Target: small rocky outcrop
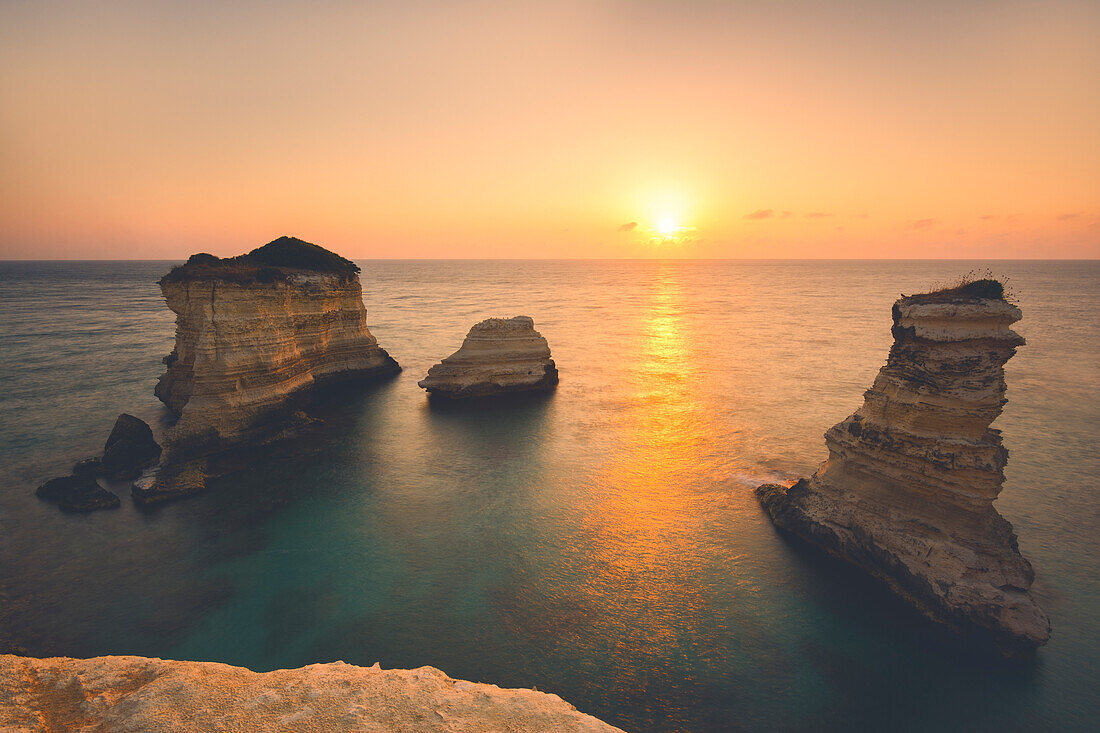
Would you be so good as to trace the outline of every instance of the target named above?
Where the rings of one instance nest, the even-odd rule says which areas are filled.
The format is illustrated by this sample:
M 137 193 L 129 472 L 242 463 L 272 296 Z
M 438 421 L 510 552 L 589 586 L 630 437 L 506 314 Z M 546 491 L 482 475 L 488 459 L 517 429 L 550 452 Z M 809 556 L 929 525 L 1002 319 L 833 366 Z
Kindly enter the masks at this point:
M 425 379 L 417 383 L 433 397 L 456 398 L 484 397 L 519 392 L 527 392 L 553 389 L 558 383 L 558 374 L 546 339 L 534 329 L 532 319 L 523 315 L 508 319 L 492 318 L 482 321 L 471 328 L 460 349 L 429 370 Z
M 810 479 L 802 479 L 790 487 L 767 483 L 755 491 L 776 525 L 880 578 L 930 618 L 963 633 L 992 641 L 1007 655 L 1028 655 L 1050 638 L 1049 620 L 1028 592 L 1035 577 L 1032 567 L 1020 553 L 1012 526 L 991 505 L 1001 491 L 1008 454 L 998 430 L 989 427 L 1007 402 L 1003 365 L 1025 341 L 1009 327 L 1022 316 L 1019 309 L 1005 300 L 1000 282 L 986 280 L 928 294 L 903 297 L 893 305 L 893 348 L 860 409 L 824 434 L 830 456 Z
M 121 504 L 117 495 L 100 487 L 94 474 L 84 473 L 51 479 L 37 488 L 35 494 L 40 498 L 57 504 L 62 511 L 72 513 L 85 513 L 100 509 L 115 508 Z
M 38 659 L 0 654 L 0 729 L 18 731 L 106 730 L 115 731 L 217 731 L 248 733 L 263 731 L 421 731 L 425 733 L 472 733 L 476 731 L 511 731 L 569 733 L 622 733 L 619 729 L 583 713 L 554 694 L 455 680 L 431 666 L 410 670 L 383 670 L 377 664 L 367 669 L 338 662 L 260 673 L 220 663 L 177 661 L 121 656 L 86 659 L 58 658 Z
M 305 397 L 320 387 L 373 380 L 396 373 L 400 369 L 367 328 L 357 265 L 323 248 L 291 237 L 283 237 L 243 255 L 223 260 L 208 254 L 197 254 L 158 281 L 166 302 L 177 316 L 175 349 L 164 359 L 167 367 L 154 392 L 179 418 L 166 435 L 163 465 L 192 462 L 195 458 L 279 439 L 301 421 L 295 416 Z M 172 473 L 160 469 L 153 484 L 135 492 L 135 498 L 148 501 L 157 490 L 166 496 L 187 494 L 167 486 Z
M 103 455 L 99 462 L 99 468 L 106 477 L 114 479 L 134 479 L 141 475 L 143 469 L 155 463 L 161 454 L 161 446 L 155 441 L 150 426 L 138 418 L 125 413 L 120 414 L 106 442 Z M 90 471 L 93 467 L 86 462 L 82 462 L 74 468 L 74 473 L 83 465 Z
M 73 466 L 71 475 L 53 479 L 38 487 L 35 494 L 42 499 L 56 503 L 64 512 L 89 512 L 97 509 L 112 508 L 120 505 L 118 497 L 98 484 L 97 478 L 101 476 L 113 480 L 127 480 L 140 477 L 144 469 L 156 463 L 162 451 L 160 445 L 155 441 L 150 426 L 138 418 L 124 413 L 119 415 L 107 440 L 102 457 L 92 457 L 79 461 Z
M 132 484 L 131 489 L 132 498 L 139 504 L 146 505 L 163 503 L 193 495 L 205 490 L 208 472 L 208 464 L 207 459 L 200 457 L 190 460 L 180 460 L 167 462 L 159 467 L 157 471 L 144 475 Z

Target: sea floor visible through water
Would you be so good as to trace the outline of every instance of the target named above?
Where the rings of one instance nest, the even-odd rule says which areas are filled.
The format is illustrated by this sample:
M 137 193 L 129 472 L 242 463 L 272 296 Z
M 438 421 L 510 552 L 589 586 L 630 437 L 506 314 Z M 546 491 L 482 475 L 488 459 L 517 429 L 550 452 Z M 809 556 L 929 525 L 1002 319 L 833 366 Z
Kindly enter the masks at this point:
M 324 424 L 191 499 L 143 511 L 124 498 L 120 510 L 65 516 L 33 496 L 36 485 L 100 450 L 117 414 L 130 411 L 161 429 L 168 417 L 151 392 L 173 340 L 173 320 L 155 284 L 168 262 L 0 262 L 0 648 L 38 656 L 124 654 L 225 662 L 262 671 L 333 660 L 405 668 L 431 664 L 458 678 L 555 692 L 582 710 L 631 731 L 820 730 L 1089 730 L 1100 716 L 1100 400 L 1100 262 L 819 261 L 361 261 L 364 299 L 372 332 L 405 369 L 398 377 L 367 387 L 342 390 L 313 407 Z M 1012 522 L 1037 572 L 1036 595 L 1053 620 L 1053 640 L 1029 663 L 1005 663 L 960 646 L 866 577 L 777 535 L 752 496 L 754 485 L 809 475 L 826 454 L 822 433 L 859 406 L 890 346 L 890 306 L 897 297 L 951 282 L 976 266 L 1005 277 L 1024 317 L 1016 329 L 1029 341 L 1006 366 L 1009 403 L 996 423 L 1011 454 L 998 509 Z M 549 397 L 477 409 L 438 409 L 415 384 L 433 363 L 457 349 L 470 325 L 486 317 L 528 315 L 550 343 L 562 382 Z

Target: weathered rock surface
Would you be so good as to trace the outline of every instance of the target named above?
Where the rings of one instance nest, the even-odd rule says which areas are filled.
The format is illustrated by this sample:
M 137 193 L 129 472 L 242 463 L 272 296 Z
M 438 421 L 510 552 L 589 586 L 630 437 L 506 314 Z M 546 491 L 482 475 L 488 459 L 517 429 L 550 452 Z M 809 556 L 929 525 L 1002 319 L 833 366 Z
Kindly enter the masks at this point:
M 222 260 L 209 254 L 197 254 L 159 280 L 167 305 L 176 313 L 176 343 L 154 392 L 179 418 L 165 438 L 165 464 L 276 439 L 299 420 L 294 415 L 306 395 L 321 386 L 377 379 L 398 372 L 399 367 L 367 329 L 357 265 L 327 250 L 294 238 L 283 237 L 242 256 Z
M 118 507 L 120 503 L 118 496 L 100 487 L 94 475 L 86 472 L 52 479 L 39 486 L 35 492 L 38 497 L 57 504 L 63 512 L 80 513 L 103 509 Z
M 140 476 L 143 469 L 155 463 L 161 454 L 161 446 L 155 442 L 150 426 L 138 418 L 124 413 L 119 415 L 105 445 L 104 453 L 100 462 L 100 468 L 107 477 L 117 479 L 132 479 Z M 81 462 L 78 466 L 87 466 L 91 470 L 91 465 Z
M 508 319 L 490 318 L 472 327 L 459 350 L 430 369 L 426 377 L 418 384 L 433 396 L 452 398 L 482 397 L 510 393 L 553 389 L 558 384 L 558 373 L 545 338 L 534 329 L 532 319 L 523 315 Z
M 999 282 L 981 281 L 950 290 L 901 298 L 893 307 L 894 344 L 860 410 L 825 433 L 829 456 L 813 476 L 786 487 L 768 483 L 755 491 L 776 525 L 873 574 L 934 620 L 960 631 L 993 641 L 1007 655 L 1028 655 L 1049 639 L 1049 620 L 1028 593 L 1034 577 L 1032 566 L 1020 555 L 1012 526 L 991 506 L 1001 489 L 1008 455 L 998 430 L 989 427 L 1007 402 L 1003 365 L 1025 341 L 1009 327 L 1021 317 L 1019 309 L 1004 300 Z
M 577 710 L 556 695 L 525 689 L 503 689 L 496 686 L 454 680 L 431 666 L 412 670 L 381 670 L 378 665 L 367 669 L 338 662 L 263 673 L 217 663 L 172 661 L 138 657 L 60 658 L 39 659 L 4 655 L 0 657 L 0 729 L 7 731 L 206 731 L 245 732 L 278 731 L 479 732 L 483 731 L 609 733 L 619 730 Z

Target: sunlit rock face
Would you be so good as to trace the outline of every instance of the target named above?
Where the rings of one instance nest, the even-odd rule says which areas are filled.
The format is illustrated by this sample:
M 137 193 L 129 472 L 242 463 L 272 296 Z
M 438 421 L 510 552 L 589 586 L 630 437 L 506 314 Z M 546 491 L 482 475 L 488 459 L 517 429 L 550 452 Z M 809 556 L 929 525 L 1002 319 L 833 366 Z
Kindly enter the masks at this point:
M 367 328 L 357 265 L 322 248 L 293 238 L 283 237 L 240 257 L 221 259 L 201 253 L 160 279 L 161 290 L 169 307 L 177 315 L 175 348 L 165 361 L 168 367 L 154 392 L 179 418 L 165 437 L 166 461 L 269 439 L 303 420 L 295 411 L 304 395 L 318 386 L 379 378 L 400 370 L 395 361 L 382 349 Z
M 218 663 L 173 661 L 123 656 L 83 659 L 59 658 L 40 659 L 0 655 L 0 729 L 7 731 L 223 731 L 228 732 L 289 731 L 422 731 L 426 732 L 525 731 L 611 733 L 620 730 L 580 712 L 555 694 L 454 680 L 431 666 L 410 670 L 381 670 L 378 665 L 367 669 L 337 662 L 262 673 Z
M 1009 327 L 1021 317 L 1020 310 L 1003 299 L 999 282 L 981 281 L 950 290 L 902 298 L 893 305 L 893 346 L 861 409 L 825 433 L 829 456 L 812 477 L 789 488 L 773 484 L 758 487 L 757 494 L 776 525 L 874 574 L 931 618 L 962 632 L 992 639 L 1005 654 L 1028 654 L 1049 639 L 1049 620 L 1029 594 L 1034 575 L 1031 565 L 1020 555 L 1012 526 L 991 505 L 1001 490 L 1008 455 L 998 430 L 989 427 L 1007 402 L 1003 365 L 1025 341 Z
M 532 319 L 523 315 L 508 319 L 492 318 L 482 321 L 471 328 L 460 349 L 431 368 L 424 380 L 417 383 L 434 397 L 455 398 L 483 397 L 510 393 L 549 390 L 558 384 L 558 374 L 546 339 L 534 329 Z

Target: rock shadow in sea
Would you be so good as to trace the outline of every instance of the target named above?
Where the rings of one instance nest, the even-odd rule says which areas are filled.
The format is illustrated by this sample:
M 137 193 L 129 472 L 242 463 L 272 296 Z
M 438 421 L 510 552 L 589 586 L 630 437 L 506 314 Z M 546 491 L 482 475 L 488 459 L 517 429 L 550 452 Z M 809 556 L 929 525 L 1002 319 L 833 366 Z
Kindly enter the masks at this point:
M 805 540 L 781 531 L 775 531 L 775 537 L 791 559 L 798 574 L 797 586 L 813 590 L 812 600 L 826 612 L 823 617 L 858 619 L 862 636 L 847 640 L 825 633 L 815 635 L 816 639 L 828 639 L 833 643 L 806 646 L 800 650 L 808 659 L 833 659 L 834 665 L 815 662 L 822 675 L 829 678 L 841 665 L 835 663 L 842 655 L 849 666 L 875 670 L 876 664 L 857 661 L 861 654 L 873 656 L 885 653 L 911 658 L 926 657 L 932 660 L 951 659 L 959 674 L 986 675 L 993 674 L 1005 684 L 1022 683 L 1036 674 L 1040 664 L 1034 659 L 1025 664 L 993 654 L 988 640 L 973 636 L 961 636 L 929 619 L 890 590 L 887 585 L 843 560 L 821 552 Z M 855 680 L 848 679 L 855 695 L 862 688 Z M 873 672 L 861 684 L 874 686 Z
M 454 398 L 428 393 L 428 406 L 434 413 L 493 413 L 510 410 L 518 407 L 537 406 L 550 402 L 556 394 L 556 387 L 548 390 L 534 390 L 496 394 L 470 398 Z

